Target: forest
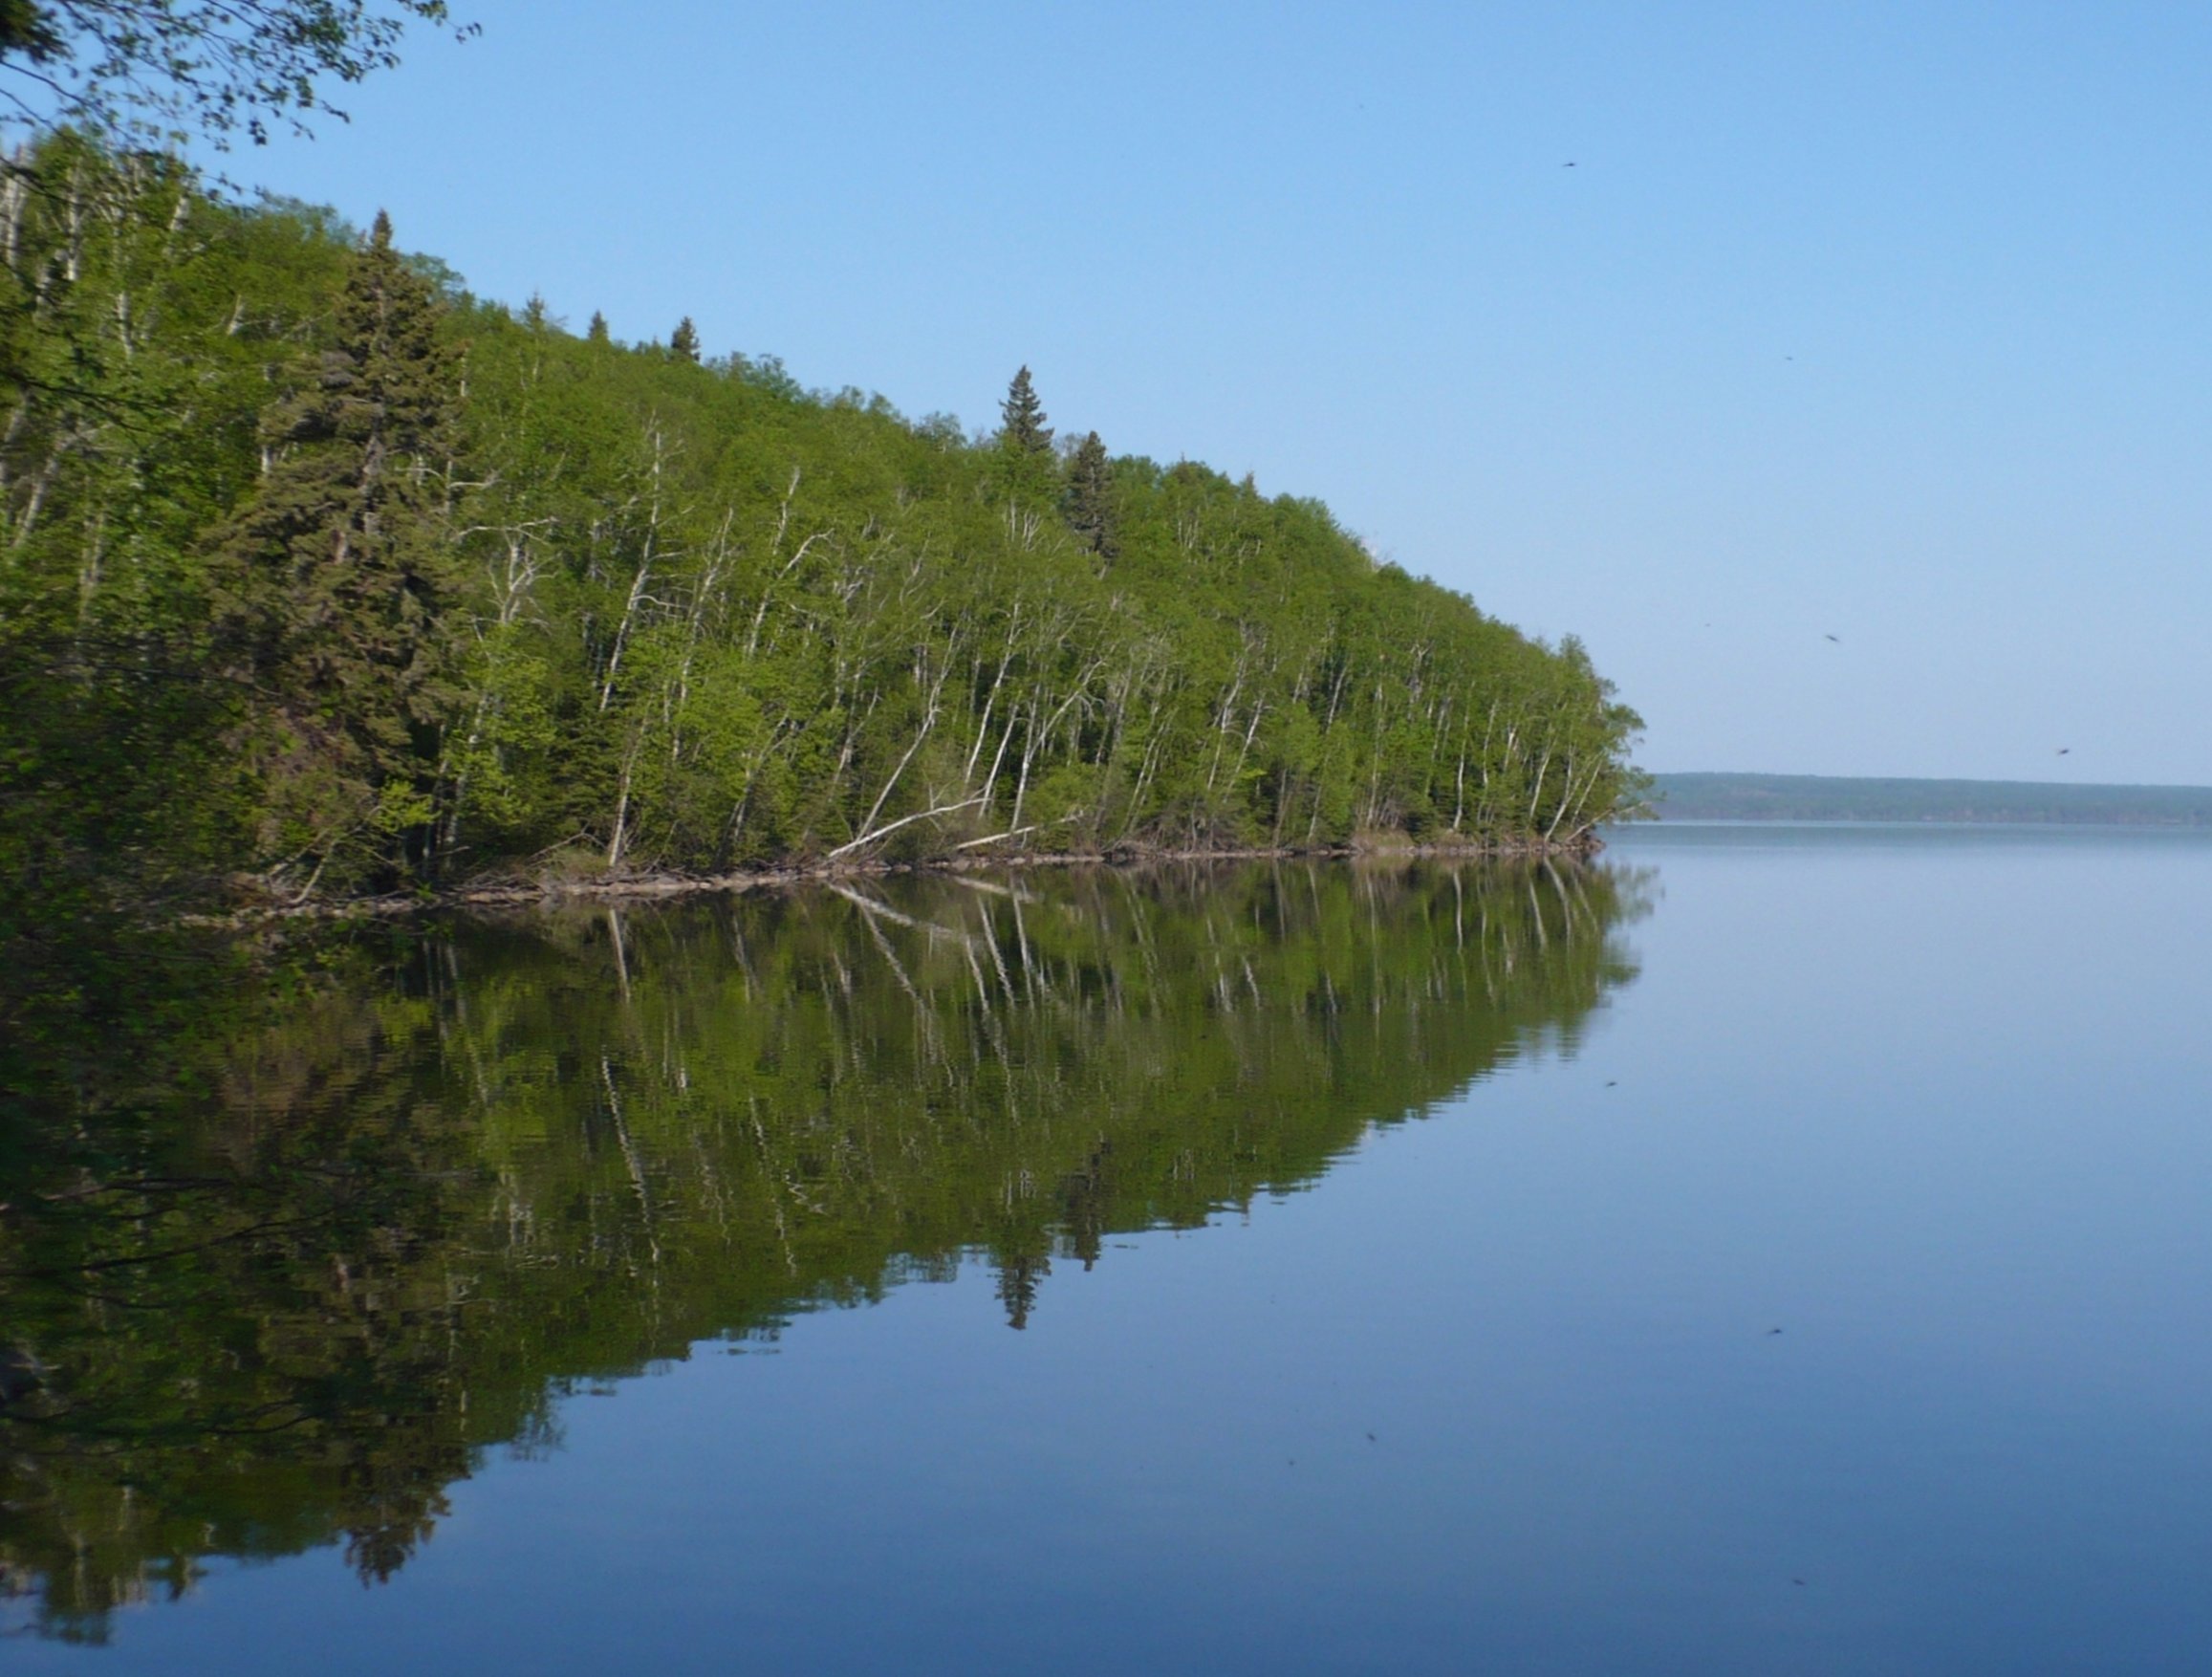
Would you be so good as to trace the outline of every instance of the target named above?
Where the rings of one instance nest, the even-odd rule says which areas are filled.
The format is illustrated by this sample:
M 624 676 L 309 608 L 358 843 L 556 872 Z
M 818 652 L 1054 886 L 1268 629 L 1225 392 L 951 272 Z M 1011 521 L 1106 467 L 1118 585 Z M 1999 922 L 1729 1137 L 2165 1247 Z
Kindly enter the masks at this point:
M 1383 843 L 1573 850 L 1641 791 L 1626 752 L 1639 723 L 1572 639 L 1547 646 L 1371 554 L 1318 500 L 1263 492 L 1198 464 L 1114 454 L 1095 431 L 1055 430 L 1025 367 L 990 430 L 900 414 L 880 396 L 803 388 L 775 359 L 705 355 L 688 319 L 651 342 L 474 297 L 440 259 L 405 252 L 382 215 L 363 233 L 325 208 L 212 188 L 172 157 L 57 130 L 14 153 L 0 180 L 0 894 L 47 923 L 214 903 L 291 904 L 498 878 L 534 882 L 1046 855 L 1355 848 Z

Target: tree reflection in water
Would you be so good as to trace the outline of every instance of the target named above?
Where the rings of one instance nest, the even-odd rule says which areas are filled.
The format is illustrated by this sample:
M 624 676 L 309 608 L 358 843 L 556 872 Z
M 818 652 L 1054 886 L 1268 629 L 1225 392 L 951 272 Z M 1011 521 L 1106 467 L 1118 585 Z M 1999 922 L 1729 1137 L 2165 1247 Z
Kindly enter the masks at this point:
M 0 1229 L 0 1585 L 46 1634 L 100 1640 L 116 1605 L 189 1588 L 205 1557 L 271 1557 L 336 1541 L 366 1580 L 389 1578 L 425 1538 L 483 1450 L 551 1448 L 564 1394 L 681 1358 L 702 1339 L 771 1337 L 793 1311 L 873 1300 L 900 1282 L 950 1278 L 966 1254 L 987 1254 L 1010 1326 L 1030 1320 L 1055 1263 L 1095 1264 L 1109 1232 L 1200 1225 L 1215 1212 L 1311 1182 L 1370 1127 L 1420 1114 L 1520 1056 L 1572 1051 L 1593 1009 L 1634 970 L 1613 930 L 1641 906 L 1641 882 L 1615 868 L 1540 864 L 1326 864 L 914 877 L 642 910 L 583 909 L 383 934 L 147 1039 L 98 1078 L 58 1050 L 6 1122 Z

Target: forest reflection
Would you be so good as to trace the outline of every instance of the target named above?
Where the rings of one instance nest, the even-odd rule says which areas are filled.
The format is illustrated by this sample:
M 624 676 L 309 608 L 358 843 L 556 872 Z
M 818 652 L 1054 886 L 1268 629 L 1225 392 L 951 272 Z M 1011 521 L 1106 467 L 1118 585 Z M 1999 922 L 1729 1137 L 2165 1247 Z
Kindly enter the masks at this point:
M 208 1557 L 272 1557 L 336 1542 L 365 1579 L 388 1579 L 424 1539 L 483 1451 L 550 1447 L 564 1394 L 681 1358 L 701 1339 L 770 1337 L 797 1310 L 863 1302 L 986 1257 L 1012 1329 L 1049 1306 L 1053 1268 L 1097 1263 L 1109 1233 L 1180 1226 L 1312 1182 L 1369 1128 L 1421 1114 L 1521 1056 L 1573 1052 L 1594 1007 L 1635 972 L 1616 929 L 1642 907 L 1641 882 L 1616 868 L 1556 864 L 1325 863 L 914 876 L 640 910 L 596 908 L 449 925 L 328 955 L 215 1024 L 183 1024 L 98 1078 L 54 1075 L 0 1142 L 0 1589 L 25 1628 L 98 1641 L 116 1606 L 189 1588 Z

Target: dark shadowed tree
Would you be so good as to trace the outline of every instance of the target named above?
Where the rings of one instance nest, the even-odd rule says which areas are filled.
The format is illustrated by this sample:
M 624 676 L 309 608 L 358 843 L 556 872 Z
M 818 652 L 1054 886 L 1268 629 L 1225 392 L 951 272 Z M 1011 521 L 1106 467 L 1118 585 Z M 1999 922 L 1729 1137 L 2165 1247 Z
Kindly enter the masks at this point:
M 589 323 L 586 336 L 589 342 L 604 344 L 610 341 L 608 323 L 602 312 L 595 311 Z
M 1117 553 L 1112 499 L 1112 468 L 1109 455 L 1096 431 L 1086 434 L 1070 463 L 1066 502 L 1067 518 L 1072 529 L 1092 552 L 1109 559 Z
M 445 484 L 457 402 L 457 355 L 438 338 L 439 309 L 430 288 L 393 249 L 389 220 L 381 213 L 353 263 L 337 306 L 337 344 L 321 355 L 303 389 L 273 403 L 262 419 L 269 467 L 254 494 L 220 537 L 227 592 L 218 641 L 265 706 L 271 722 L 255 742 L 268 782 L 267 850 L 339 875 L 428 872 L 441 726 L 455 700 L 450 663 L 459 578 L 448 537 Z
M 691 317 L 687 316 L 681 319 L 671 337 L 670 353 L 676 360 L 697 365 L 701 359 L 700 339 Z

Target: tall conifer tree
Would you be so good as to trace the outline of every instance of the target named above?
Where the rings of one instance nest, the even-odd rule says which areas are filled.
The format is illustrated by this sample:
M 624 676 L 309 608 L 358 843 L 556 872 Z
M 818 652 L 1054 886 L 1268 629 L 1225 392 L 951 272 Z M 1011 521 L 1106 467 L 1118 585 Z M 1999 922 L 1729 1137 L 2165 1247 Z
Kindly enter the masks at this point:
M 1052 447 L 1053 436 L 1032 384 L 1030 369 L 1025 365 L 1018 370 L 1002 403 L 1002 427 L 997 438 L 1000 460 L 999 484 L 1010 500 L 1025 504 L 1033 513 L 1053 507 L 1063 491 L 1058 462 Z M 1032 517 L 1028 527 L 1033 532 L 1036 526 Z
M 1089 432 L 1076 449 L 1070 465 L 1066 511 L 1070 526 L 1092 552 L 1109 559 L 1118 553 L 1112 499 L 1112 471 L 1109 454 L 1096 431 Z
M 1030 369 L 1024 363 L 1010 382 L 1008 395 L 1002 405 L 1003 425 L 1000 440 L 1010 451 L 1023 455 L 1044 455 L 1050 453 L 1053 435 L 1033 387 Z
M 449 458 L 458 395 L 457 354 L 440 339 L 435 294 L 393 248 L 389 219 L 380 211 L 370 236 L 354 257 L 336 308 L 336 343 L 319 357 L 303 389 L 271 404 L 263 417 L 265 453 L 271 462 L 252 498 L 221 535 L 229 590 L 223 616 L 228 648 L 275 722 L 267 788 L 273 848 L 375 871 L 429 869 L 441 726 L 455 700 L 449 626 L 442 619 L 459 592 L 460 575 L 449 543 L 443 473 Z
M 701 357 L 700 339 L 691 317 L 687 316 L 682 318 L 671 337 L 670 345 L 671 355 L 678 360 L 693 364 L 699 363 Z

